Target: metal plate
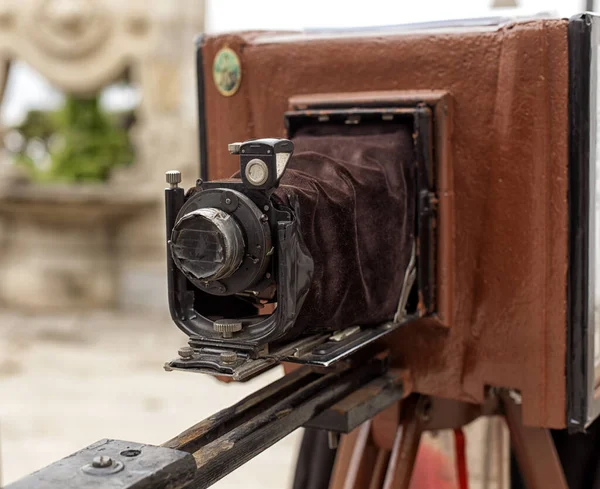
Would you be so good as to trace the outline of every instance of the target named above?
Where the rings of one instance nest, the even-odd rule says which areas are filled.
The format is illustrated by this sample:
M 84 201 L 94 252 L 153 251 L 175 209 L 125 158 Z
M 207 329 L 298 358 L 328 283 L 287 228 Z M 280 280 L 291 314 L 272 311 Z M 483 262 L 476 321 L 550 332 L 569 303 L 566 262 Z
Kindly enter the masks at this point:
M 104 439 L 93 444 L 22 479 L 10 485 L 5 489 L 98 489 L 147 489 L 152 488 L 177 489 L 193 478 L 196 471 L 196 462 L 191 454 L 177 450 L 132 442 Z M 110 457 L 112 463 L 105 468 L 93 467 L 94 457 Z
M 411 316 L 405 317 L 403 321 L 395 323 L 391 322 L 385 323 L 375 327 L 366 327 L 354 332 L 350 335 L 341 341 L 331 341 L 331 338 L 301 355 L 296 354 L 292 356 L 283 357 L 280 361 L 292 362 L 324 367 L 328 367 L 343 359 L 347 358 L 361 349 L 371 344 L 389 334 L 404 325 L 418 318 L 417 314 Z

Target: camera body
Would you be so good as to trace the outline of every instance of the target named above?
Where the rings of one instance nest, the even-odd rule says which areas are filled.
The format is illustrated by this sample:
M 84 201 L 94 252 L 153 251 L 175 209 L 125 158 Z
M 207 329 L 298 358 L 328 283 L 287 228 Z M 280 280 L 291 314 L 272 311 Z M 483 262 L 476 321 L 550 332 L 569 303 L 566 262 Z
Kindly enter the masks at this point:
M 240 155 L 240 177 L 216 182 L 199 182 L 184 197 L 182 188 L 167 189 L 168 240 L 168 255 L 170 275 L 170 302 L 172 315 L 178 326 L 194 340 L 207 347 L 217 347 L 223 343 L 239 350 L 237 360 L 241 362 L 249 355 L 254 356 L 267 345 L 285 335 L 293 326 L 293 321 L 304 298 L 312 276 L 312 261 L 301 246 L 293 210 L 272 200 L 272 193 L 278 185 L 293 150 L 293 143 L 284 139 L 261 139 L 229 145 L 231 153 Z M 258 315 L 259 309 L 274 303 L 279 305 L 272 314 Z M 196 363 L 186 362 L 185 367 L 200 366 L 209 369 L 212 362 L 200 360 Z M 227 374 L 236 362 L 230 362 L 222 373 L 217 367 L 216 373 Z M 292 265 L 295 272 L 295 280 L 288 279 Z M 286 263 L 275 258 L 291 257 Z
M 521 392 L 525 424 L 582 431 L 600 412 L 596 393 L 600 330 L 595 263 L 600 263 L 598 234 L 596 143 L 598 17 L 586 14 L 569 19 L 486 20 L 379 28 L 373 30 L 227 34 L 200 38 L 197 51 L 202 189 L 166 197 L 169 240 L 180 209 L 199 194 L 221 188 L 240 192 L 266 213 L 274 253 L 256 266 L 263 281 L 256 291 L 265 307 L 258 312 L 258 322 L 272 321 L 268 335 L 250 337 L 234 331 L 229 339 L 215 329 L 209 310 L 202 332 L 188 326 L 202 307 L 185 311 L 192 293 L 219 309 L 218 301 L 231 296 L 205 293 L 170 260 L 171 312 L 176 324 L 190 336 L 190 349 L 168 367 L 230 374 L 241 381 L 283 360 L 327 366 L 373 344 L 390 349 L 392 364 L 408 372 L 414 392 L 482 404 L 490 387 L 510 388 Z M 411 162 L 405 175 L 408 227 L 368 227 L 393 200 L 396 190 L 381 196 L 368 192 L 353 202 L 377 201 L 376 211 L 355 214 L 357 228 L 369 229 L 373 240 L 383 243 L 382 263 L 393 253 L 392 240 L 406 239 L 405 260 L 389 266 L 403 277 L 394 282 L 374 260 L 361 268 L 354 259 L 352 267 L 373 280 L 340 309 L 351 311 L 338 322 L 330 307 L 330 327 L 302 322 L 314 312 L 315 288 L 324 290 L 336 281 L 321 272 L 328 264 L 316 251 L 315 237 L 322 239 L 328 253 L 351 251 L 341 232 L 329 240 L 328 230 L 337 224 L 305 229 L 306 192 L 297 192 L 298 200 L 281 199 L 292 167 L 310 147 L 330 160 L 342 155 L 369 176 L 368 165 L 381 157 L 370 149 L 360 152 L 359 138 L 374 132 L 391 133 L 386 123 L 398 124 L 411 135 L 412 145 L 393 146 Z M 285 138 L 297 147 L 276 188 L 271 179 L 278 158 L 253 164 L 251 154 L 235 160 L 225 149 L 230 142 L 255 138 Z M 298 255 L 291 261 L 307 271 L 305 284 L 282 276 L 281 224 L 298 224 Z M 379 284 L 388 284 L 399 307 L 395 312 L 364 318 L 364 310 L 374 311 L 376 302 L 362 301 L 368 289 L 384 303 L 388 299 Z M 218 63 L 219 74 L 227 70 L 235 88 L 224 92 L 214 72 L 220 51 L 227 50 L 232 67 Z M 295 311 L 276 320 L 284 287 L 290 286 L 286 304 Z M 323 208 L 320 204 L 309 207 L 315 216 L 345 216 Z M 228 306 L 212 318 L 228 319 L 236 309 Z M 213 355 L 212 367 L 192 363 Z M 232 351 L 244 360 L 229 369 Z M 356 126 L 364 129 L 356 135 L 339 131 Z M 315 165 L 309 175 L 325 178 Z M 358 281 L 341 291 L 346 295 L 356 288 Z M 224 180 L 239 171 L 239 182 Z M 369 248 L 369 241 L 357 240 L 361 249 Z
M 345 103 L 315 112 L 306 109 L 286 112 L 288 134 L 302 150 L 292 158 L 294 143 L 287 139 L 261 139 L 229 144 L 230 153 L 239 156 L 239 177 L 199 183 L 184 196 L 182 188 L 166 189 L 167 205 L 171 311 L 176 324 L 190 337 L 188 349 L 168 367 L 230 376 L 243 381 L 283 360 L 327 366 L 380 339 L 402 325 L 433 312 L 435 301 L 434 251 L 436 243 L 437 198 L 434 190 L 430 146 L 432 115 L 430 107 L 415 100 L 397 100 L 393 98 L 359 112 Z M 382 231 L 386 238 L 376 236 Z

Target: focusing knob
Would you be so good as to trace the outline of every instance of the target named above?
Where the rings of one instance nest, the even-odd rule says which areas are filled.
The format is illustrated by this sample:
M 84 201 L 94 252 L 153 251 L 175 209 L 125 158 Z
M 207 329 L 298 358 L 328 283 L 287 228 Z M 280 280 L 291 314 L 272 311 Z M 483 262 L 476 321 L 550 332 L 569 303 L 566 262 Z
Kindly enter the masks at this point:
M 241 322 L 229 319 L 222 319 L 214 322 L 214 330 L 222 334 L 224 338 L 231 338 L 234 332 L 238 332 L 242 330 L 242 324 Z
M 181 172 L 177 170 L 169 170 L 171 171 L 167 171 L 165 177 L 166 177 L 166 181 L 170 186 L 172 188 L 177 188 L 178 184 L 181 183 L 182 179 Z
M 175 259 L 179 262 L 178 266 L 194 277 L 207 283 L 229 277 L 237 270 L 243 260 L 245 247 L 242 232 L 232 216 L 222 210 L 214 208 L 201 208 L 186 214 L 177 221 L 173 229 L 172 242 L 172 251 Z

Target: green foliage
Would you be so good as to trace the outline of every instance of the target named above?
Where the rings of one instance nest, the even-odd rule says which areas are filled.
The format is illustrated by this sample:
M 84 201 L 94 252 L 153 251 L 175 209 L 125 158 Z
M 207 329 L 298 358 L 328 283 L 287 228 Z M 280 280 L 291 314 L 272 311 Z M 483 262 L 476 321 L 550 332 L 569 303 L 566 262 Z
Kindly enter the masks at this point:
M 18 149 L 13 153 L 15 164 L 26 167 L 34 180 L 50 182 L 91 182 L 106 181 L 113 167 L 130 164 L 133 160 L 134 154 L 128 135 L 127 129 L 133 117 L 132 113 L 110 114 L 101 109 L 98 96 L 86 99 L 67 95 L 63 108 L 55 112 L 30 111 L 22 125 L 14 128 L 22 138 Z

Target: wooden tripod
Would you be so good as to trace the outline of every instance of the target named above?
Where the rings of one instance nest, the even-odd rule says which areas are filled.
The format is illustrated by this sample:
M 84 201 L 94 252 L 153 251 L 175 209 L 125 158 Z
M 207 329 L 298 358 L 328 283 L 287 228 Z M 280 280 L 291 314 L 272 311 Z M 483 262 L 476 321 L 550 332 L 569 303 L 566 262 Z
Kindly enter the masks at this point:
M 519 464 L 527 489 L 569 489 L 550 434 L 548 429 L 527 427 L 522 424 L 520 406 L 506 393 L 500 393 L 494 406 L 479 406 L 420 396 L 411 397 L 396 404 L 342 438 L 332 475 L 329 489 L 409 489 L 418 449 L 423 432 L 430 430 L 457 429 L 479 416 L 499 412 L 503 414 L 508 427 L 514 452 Z

